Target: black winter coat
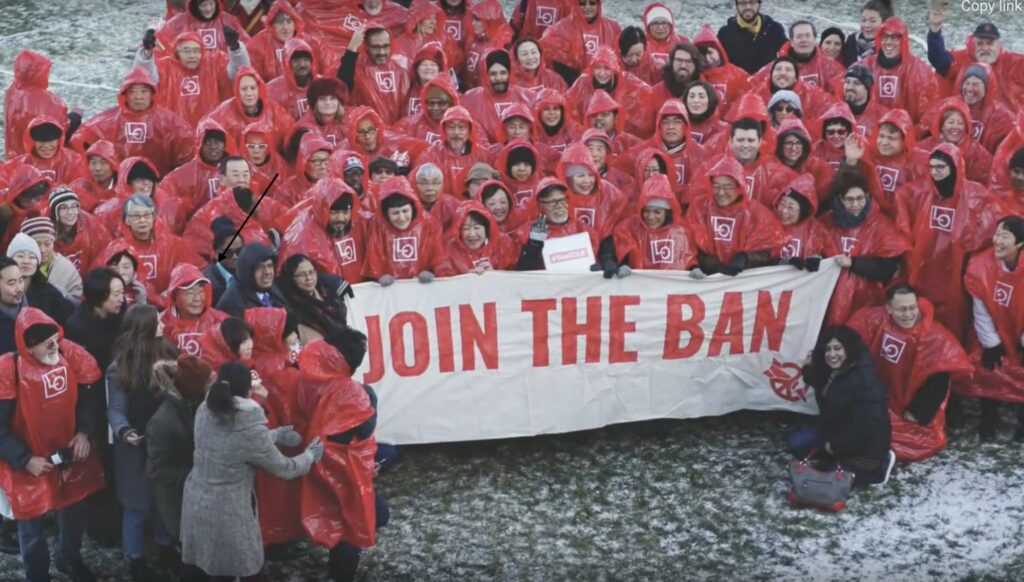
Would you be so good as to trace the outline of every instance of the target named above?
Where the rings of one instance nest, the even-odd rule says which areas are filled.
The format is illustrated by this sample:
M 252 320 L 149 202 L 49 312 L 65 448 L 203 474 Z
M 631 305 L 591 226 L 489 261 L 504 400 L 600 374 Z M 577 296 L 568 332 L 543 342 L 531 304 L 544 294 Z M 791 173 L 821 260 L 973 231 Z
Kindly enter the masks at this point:
M 239 256 L 236 278 L 226 290 L 221 298 L 216 304 L 217 309 L 236 317 L 244 317 L 245 309 L 263 306 L 256 291 L 254 275 L 256 266 L 267 259 L 276 259 L 276 255 L 273 250 L 263 244 L 252 243 L 244 246 Z M 274 284 L 269 291 L 273 307 L 289 308 L 289 306 L 280 289 Z

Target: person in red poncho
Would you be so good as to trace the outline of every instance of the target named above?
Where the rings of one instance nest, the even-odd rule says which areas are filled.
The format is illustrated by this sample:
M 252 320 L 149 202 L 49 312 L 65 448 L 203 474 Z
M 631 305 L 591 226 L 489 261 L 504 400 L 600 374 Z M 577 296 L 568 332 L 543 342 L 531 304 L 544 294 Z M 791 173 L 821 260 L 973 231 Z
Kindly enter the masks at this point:
M 440 0 L 438 3 L 444 14 L 444 19 L 441 24 L 449 36 L 456 41 L 464 45 L 471 40 L 473 33 L 472 21 L 469 6 L 470 3 L 465 0 Z
M 285 260 L 292 255 L 301 254 L 309 257 L 318 271 L 340 277 L 351 284 L 363 281 L 363 271 L 366 258 L 366 222 L 361 211 L 354 207 L 358 198 L 353 191 L 338 178 L 329 178 L 321 181 L 313 191 L 315 197 L 309 206 L 297 214 L 282 236 L 280 256 Z
M 458 91 L 453 87 L 449 78 L 440 76 L 426 83 L 417 95 L 420 111 L 402 120 L 395 129 L 408 136 L 422 141 L 429 145 L 434 145 L 442 142 L 441 122 L 447 110 L 451 107 L 460 105 L 461 101 Z
M 608 47 L 614 49 L 622 27 L 614 20 L 603 16 L 603 0 L 585 0 L 581 3 L 569 2 L 568 12 L 540 36 L 540 43 L 544 50 L 545 58 L 550 66 L 571 84 L 579 74 L 588 68 L 592 60 L 601 48 Z
M 818 199 L 824 201 L 827 196 L 828 187 L 832 180 L 835 169 L 813 153 L 812 139 L 807 129 L 798 117 L 790 117 L 782 121 L 777 130 L 777 134 L 775 146 L 775 158 L 787 168 L 798 174 L 809 173 L 814 177 Z
M 81 501 L 104 487 L 104 473 L 98 455 L 92 452 L 91 439 L 97 437 L 100 427 L 95 426 L 90 385 L 103 378 L 94 358 L 81 346 L 63 338 L 63 331 L 51 318 L 38 309 L 27 307 L 20 310 L 15 322 L 16 352 L 0 357 L 0 438 L 0 485 L 16 520 L 26 580 L 44 580 L 49 578 L 50 557 L 46 536 L 46 514 L 56 512 L 59 534 L 57 545 L 57 570 L 80 579 L 94 578 L 79 554 L 87 519 Z
M 631 199 L 635 197 L 636 185 L 630 172 L 626 171 L 630 164 L 619 161 L 619 157 L 613 155 L 613 142 L 603 130 L 592 128 L 585 131 L 579 142 L 588 148 L 591 160 L 598 171 L 600 179 L 611 184 L 625 196 Z
M 5 217 L 0 222 L 0 247 L 6 248 L 12 238 L 19 230 L 22 222 L 33 213 L 45 213 L 44 206 L 46 198 L 52 187 L 52 182 L 31 166 L 21 166 L 14 171 L 8 187 L 0 199 L 0 209 Z
M 994 163 L 1002 169 L 1003 178 L 989 186 L 991 193 L 1000 199 L 1015 215 L 1024 216 L 1024 146 L 1019 145 L 1014 149 L 1007 149 L 998 153 Z M 994 179 L 997 172 L 994 172 Z
M 402 107 L 402 114 L 403 118 L 398 125 L 405 123 L 409 119 L 420 115 L 423 111 L 423 89 L 427 84 L 440 78 L 454 85 L 456 80 L 452 76 L 444 50 L 435 44 L 428 44 L 421 48 L 412 59 L 410 69 L 412 71 L 410 88 L 407 94 Z
M 708 153 L 701 144 L 692 139 L 689 121 L 684 103 L 676 99 L 670 99 L 663 104 L 656 118 L 656 134 L 644 143 L 642 147 L 651 147 L 663 152 L 669 157 L 676 173 L 673 182 L 677 198 L 682 200 L 688 183 L 693 177 L 694 173 L 707 159 Z
M 685 105 L 690 125 L 690 134 L 695 143 L 701 144 L 707 152 L 713 152 L 720 151 L 722 140 L 728 136 L 729 125 L 721 119 L 721 111 L 718 94 L 712 85 L 705 81 L 695 81 L 686 87 L 683 101 Z
M 993 249 L 984 251 L 970 259 L 964 278 L 964 285 L 973 303 L 973 329 L 977 342 L 972 342 L 970 358 L 975 370 L 971 378 L 955 387 L 957 394 L 980 398 L 982 411 L 980 429 L 981 441 L 988 442 L 994 440 L 998 421 L 998 402 L 1014 403 L 1018 411 L 1018 425 L 1014 440 L 1024 441 L 1024 363 L 1020 346 L 1024 341 L 1024 293 L 1015 291 L 1017 287 L 1024 288 L 1024 264 L 1021 260 L 1021 251 L 1024 246 L 1024 219 L 1018 216 L 1009 216 L 1000 220 L 992 239 Z
M 942 94 L 951 94 L 959 84 L 948 88 L 949 82 L 960 77 L 966 69 L 975 64 L 984 64 L 989 66 L 1003 82 L 996 93 L 998 101 L 1011 110 L 1016 111 L 1024 102 L 1024 87 L 1019 83 L 1024 73 L 1024 54 L 1007 50 L 1004 46 L 998 27 L 991 22 L 983 22 L 977 25 L 973 33 L 967 37 L 965 47 L 951 51 L 947 50 L 941 30 L 945 20 L 945 8 L 929 11 L 929 31 L 927 37 L 928 59 L 940 77 L 940 83 L 948 85 Z
M 272 198 L 287 207 L 291 207 L 300 202 L 308 190 L 328 175 L 328 167 L 330 156 L 333 150 L 330 143 L 313 133 L 308 133 L 302 137 L 299 147 L 299 151 L 291 178 L 276 188 Z
M 523 0 L 514 8 L 510 23 L 514 31 L 516 39 L 523 39 L 527 38 L 538 39 L 542 37 L 546 30 L 571 14 L 574 9 L 570 0 Z
M 285 43 L 284 61 L 286 65 L 284 73 L 267 83 L 266 90 L 268 98 L 280 105 L 283 110 L 288 112 L 296 121 L 302 118 L 310 108 L 310 104 L 307 99 L 307 91 L 311 82 L 317 78 L 317 71 L 321 68 L 316 60 L 314 51 L 304 39 L 292 38 Z
M 779 56 L 787 56 L 793 59 L 799 68 L 799 80 L 808 85 L 817 87 L 828 92 L 831 83 L 844 72 L 843 66 L 836 60 L 827 56 L 823 52 L 818 50 L 817 39 L 817 32 L 813 23 L 807 20 L 799 20 L 789 25 L 789 41 L 779 51 Z M 750 77 L 751 84 L 757 85 L 770 75 L 772 65 L 767 65 Z
M 503 113 L 515 104 L 530 105 L 530 95 L 522 88 L 514 84 L 514 78 L 511 73 L 512 69 L 511 58 L 505 49 L 494 49 L 485 54 L 478 65 L 480 86 L 465 93 L 461 99 L 461 103 L 470 113 L 478 125 L 478 133 L 490 142 L 499 142 L 498 131 Z
M 48 89 L 49 75 L 52 63 L 46 56 L 29 50 L 21 50 L 13 61 L 13 80 L 4 97 L 4 123 L 5 157 L 8 160 L 30 151 L 22 144 L 21 139 L 29 123 L 37 117 L 48 116 L 57 120 L 68 120 L 68 107 L 62 99 Z M 82 121 L 78 115 L 78 122 Z
M 443 231 L 447 231 L 452 225 L 457 216 L 460 200 L 450 194 L 443 194 L 444 180 L 444 175 L 441 169 L 435 165 L 428 162 L 417 167 L 411 174 L 413 184 L 421 205 L 425 212 L 437 222 Z
M 392 34 L 386 29 L 375 24 L 368 26 L 365 30 L 355 32 L 341 62 L 337 75 L 348 87 L 353 104 L 366 106 L 375 110 L 388 125 L 395 125 L 403 116 L 402 106 L 410 89 L 411 80 L 408 68 L 408 61 L 405 57 L 394 52 Z M 359 51 L 364 45 L 366 50 Z
M 170 18 L 156 33 L 156 40 L 162 50 L 157 53 L 172 51 L 174 39 L 183 33 L 189 31 L 198 33 L 201 39 L 203 49 L 208 52 L 227 52 L 229 48 L 228 35 L 224 28 L 234 29 L 241 41 L 247 43 L 249 36 L 240 22 L 234 15 L 224 13 L 221 9 L 219 0 L 187 0 L 186 10 Z
M 162 310 L 164 304 L 163 299 L 152 286 L 151 281 L 144 281 L 137 277 L 139 262 L 134 252 L 123 238 L 115 239 L 118 244 L 103 249 L 104 252 L 97 256 L 94 269 L 101 268 L 109 269 L 118 275 L 124 283 L 124 304 L 129 307 L 136 304 L 150 304 Z
M 564 79 L 554 71 L 547 67 L 540 44 L 532 38 L 522 38 L 514 44 L 511 52 L 514 58 L 513 78 L 516 85 L 528 91 L 535 103 L 543 91 L 547 89 L 563 93 L 569 88 Z
M 671 159 L 667 154 L 656 148 L 647 147 L 641 151 L 633 163 L 633 183 L 636 185 L 632 193 L 628 193 L 630 204 L 635 205 L 640 195 L 644 184 L 655 175 L 660 174 L 666 176 L 671 186 L 675 192 L 675 178 L 676 172 Z
M 655 63 L 658 68 L 663 67 L 668 61 L 671 50 L 679 42 L 689 42 L 685 37 L 677 34 L 674 15 L 668 6 L 660 2 L 653 2 L 644 9 L 642 20 L 645 28 L 647 44 L 646 51 L 647 56 Z
M 455 70 L 460 70 L 463 59 L 461 43 L 449 35 L 444 25 L 444 12 L 437 4 L 429 0 L 413 0 L 409 7 L 408 17 L 404 22 L 404 33 L 393 40 L 392 53 L 403 58 L 410 64 L 424 46 L 438 46 L 444 51 L 447 61 Z
M 145 158 L 141 157 L 130 157 L 123 160 L 117 169 L 117 182 L 114 189 L 116 196 L 109 199 L 99 204 L 94 208 L 93 213 L 115 236 L 123 219 L 121 213 L 124 203 L 131 195 L 138 194 L 145 195 L 152 199 L 161 197 L 161 189 L 159 185 L 160 177 L 154 165 Z M 172 201 L 167 204 L 166 208 L 161 209 L 162 214 L 157 215 L 157 221 L 163 223 L 165 217 L 170 218 L 175 217 L 177 210 L 177 201 Z M 166 228 L 170 227 L 166 224 L 162 224 Z
M 84 154 L 86 174 L 82 177 L 72 182 L 69 186 L 78 194 L 83 209 L 90 212 L 99 204 L 116 196 L 115 187 L 117 180 L 116 171 L 120 163 L 111 142 L 104 140 L 100 140 L 91 145 Z
M 843 270 L 833 293 L 828 315 L 829 324 L 842 325 L 858 308 L 876 305 L 881 302 L 883 290 L 901 266 L 903 258 L 911 248 L 910 243 L 888 217 L 874 207 L 875 198 L 868 181 L 860 172 L 847 170 L 838 173 L 831 187 L 831 211 L 822 218 L 822 223 L 831 233 L 840 253 L 836 261 Z
M 811 153 L 829 165 L 833 172 L 838 169 L 845 158 L 845 145 L 847 138 L 855 129 L 860 129 L 852 112 L 846 102 L 833 104 L 817 121 L 817 126 L 810 129 L 818 134 L 818 139 L 812 148 Z
M 274 101 L 269 98 L 265 84 L 252 67 L 242 67 L 236 75 L 233 87 L 233 96 L 223 102 L 206 117 L 220 124 L 235 143 L 244 143 L 242 134 L 246 127 L 254 123 L 261 123 L 271 128 L 275 136 L 271 144 L 276 148 L 281 142 L 281 138 L 293 124 L 293 118 Z
M 190 264 L 181 264 L 174 267 L 168 292 L 169 306 L 161 315 L 165 336 L 173 342 L 182 354 L 198 357 L 202 356 L 200 339 L 207 330 L 220 324 L 228 315 L 212 307 L 212 289 L 209 280 L 204 277 L 198 267 Z
M 888 111 L 881 119 L 878 125 L 869 135 L 867 147 L 859 139 L 855 145 L 849 137 L 846 145 L 847 161 L 866 174 L 873 171 L 881 189 L 878 195 L 879 209 L 895 219 L 895 193 L 901 186 L 921 179 L 925 174 L 921 164 L 917 163 L 914 152 L 916 145 L 912 120 L 906 111 L 899 109 Z M 851 146 L 854 146 L 855 157 L 850 158 Z
M 716 273 L 734 276 L 747 269 L 763 266 L 778 255 L 788 238 L 778 221 L 768 208 L 751 199 L 746 190 L 747 178 L 740 162 L 730 156 L 724 156 L 712 165 L 705 178 L 708 182 L 707 195 L 693 202 L 687 212 L 687 219 L 697 250 L 698 268 L 691 271 L 691 276 L 698 279 Z
M 285 55 L 285 44 L 293 38 L 302 39 L 310 45 L 314 57 L 313 61 L 320 66 L 313 71 L 317 75 L 326 74 L 336 69 L 337 63 L 329 62 L 328 53 L 316 38 L 307 32 L 307 24 L 288 1 L 275 1 L 270 7 L 264 19 L 266 28 L 253 35 L 246 45 L 250 58 L 251 64 L 261 78 L 269 82 L 285 73 L 287 62 Z
M 525 140 L 512 140 L 500 150 L 495 162 L 496 168 L 501 175 L 501 180 L 508 186 L 514 208 L 523 208 L 532 197 L 537 184 L 543 176 L 540 156 L 533 144 Z
M 465 107 L 455 106 L 447 111 L 441 124 L 443 135 L 441 144 L 433 145 L 423 156 L 421 162 L 436 164 L 445 174 L 445 191 L 453 196 L 461 193 L 457 191 L 457 176 L 462 170 L 480 162 L 491 164 L 492 156 L 480 139 L 478 118 L 473 117 Z
M 994 153 L 1014 127 L 1014 114 L 997 99 L 998 89 L 1001 83 L 988 65 L 981 63 L 976 63 L 965 68 L 957 78 L 955 94 L 959 94 L 968 105 L 971 121 L 971 137 L 983 145 L 989 153 Z
M 8 172 L 20 165 L 29 165 L 34 167 L 45 177 L 58 184 L 68 184 L 85 177 L 85 163 L 81 154 L 69 148 L 64 147 L 65 131 L 60 122 L 48 116 L 43 115 L 35 118 L 29 123 L 22 138 L 23 151 L 27 153 L 14 157 L 8 156 L 9 160 L 3 169 Z
M 556 176 L 569 187 L 573 218 L 589 228 L 601 245 L 609 245 L 613 230 L 629 213 L 630 209 L 625 195 L 609 182 L 602 179 L 599 171 L 586 145 L 578 143 L 569 147 L 563 155 L 556 170 Z
M 246 186 L 237 186 L 233 188 L 226 188 L 219 192 L 217 196 L 191 216 L 183 236 L 193 250 L 201 257 L 210 262 L 214 261 L 218 254 L 215 250 L 212 223 L 217 217 L 227 217 L 234 225 L 243 225 L 239 231 L 246 244 L 252 242 L 272 246 L 270 237 L 274 235 L 276 224 L 275 220 L 287 210 L 287 206 L 267 204 L 275 202 L 266 197 L 256 207 L 257 195 Z
M 607 95 L 606 100 L 620 105 L 622 109 L 620 113 L 621 121 L 620 130 L 645 138 L 651 135 L 654 123 L 655 104 L 662 103 L 652 93 L 650 89 L 643 81 L 622 71 L 612 47 L 602 47 L 596 54 L 584 73 L 575 82 L 564 97 L 570 108 L 570 115 L 585 126 L 592 126 L 584 119 L 590 117 L 590 107 L 598 93 L 603 92 Z M 601 128 L 613 136 L 615 128 Z
M 875 53 L 860 61 L 870 70 L 874 79 L 874 100 L 881 105 L 893 109 L 902 109 L 908 112 L 915 122 L 919 121 L 929 108 L 932 102 L 939 94 L 937 77 L 934 71 L 920 59 L 912 54 L 909 44 L 909 31 L 904 21 L 898 17 L 891 17 L 883 23 L 875 38 Z
M 355 579 L 362 550 L 375 545 L 377 528 L 386 526 L 390 517 L 390 507 L 374 489 L 373 480 L 378 463 L 382 469 L 398 455 L 393 446 L 378 444 L 374 436 L 377 419 L 377 396 L 372 387 L 363 385 L 352 378 L 353 371 L 362 364 L 366 351 L 366 335 L 346 327 L 335 330 L 322 340 L 316 340 L 305 346 L 299 356 L 300 383 L 298 389 L 299 410 L 308 418 L 307 437 L 318 436 L 325 446 L 323 458 L 301 482 L 302 492 L 300 506 L 302 525 L 307 537 L 317 546 L 329 548 L 328 573 L 333 580 L 350 581 Z
M 644 183 L 632 217 L 621 222 L 614 231 L 614 248 L 619 261 L 632 269 L 687 270 L 697 265 L 697 248 L 691 236 L 680 206 L 673 192 L 667 176 L 656 174 Z
M 205 262 L 180 238 L 170 233 L 155 219 L 156 209 L 151 199 L 144 195 L 135 194 L 126 200 L 122 209 L 123 222 L 120 228 L 121 237 L 125 239 L 140 262 L 139 275 L 140 279 L 152 282 L 153 287 L 160 293 L 169 289 L 172 270 L 181 263 L 190 263 L 198 267 L 205 267 Z M 109 251 L 111 245 L 118 244 L 116 240 L 111 242 L 101 256 Z
M 55 227 L 54 251 L 67 258 L 83 277 L 93 263 L 95 259 L 103 250 L 110 238 L 110 234 L 101 222 L 82 209 L 77 194 L 70 188 L 59 186 L 49 193 L 49 215 Z
M 425 213 L 409 182 L 403 177 L 393 177 L 380 185 L 380 211 L 369 222 L 366 243 L 366 261 L 363 276 L 376 280 L 383 286 L 391 285 L 396 279 L 418 278 L 421 283 L 429 283 L 435 279 L 434 271 L 442 258 L 442 232 L 439 224 Z
M 931 176 L 907 186 L 896 194 L 899 207 L 897 225 L 913 244 L 906 262 L 909 282 L 921 290 L 921 294 L 932 302 L 935 308 L 935 317 L 961 341 L 967 337 L 969 307 L 960 285 L 950 285 L 964 270 L 968 257 L 989 245 L 998 220 L 1007 214 L 1005 207 L 980 184 L 967 179 L 965 160 L 957 147 L 947 143 L 933 149 L 927 161 Z
M 642 142 L 641 138 L 625 131 L 626 119 L 627 114 L 622 105 L 615 101 L 603 90 L 598 90 L 592 97 L 586 106 L 583 124 L 585 128 L 602 130 L 611 139 L 612 155 L 617 157 L 641 146 Z
M 783 90 L 793 91 L 799 98 L 804 119 L 816 119 L 834 103 L 838 100 L 835 96 L 814 85 L 806 83 L 800 79 L 800 67 L 793 56 L 780 56 L 767 66 L 767 74 L 757 82 L 751 81 L 751 92 L 760 96 L 767 102 L 771 101 L 773 96 Z
M 174 41 L 173 53 L 156 61 L 153 56 L 155 40 L 152 31 L 147 31 L 133 64 L 144 68 L 158 85 L 157 95 L 159 104 L 177 114 L 191 126 L 195 127 L 199 120 L 231 95 L 231 84 L 238 69 L 249 64 L 248 54 L 245 46 L 232 37 L 235 46 L 231 47 L 230 52 L 204 52 L 200 35 L 192 31 L 183 32 Z
M 871 90 L 874 84 L 874 79 L 869 68 L 862 64 L 856 64 L 850 66 L 845 73 L 841 83 L 841 95 L 853 118 L 853 126 L 859 135 L 867 137 L 868 133 L 874 131 L 883 116 L 888 112 L 889 108 L 879 104 Z M 832 104 L 820 117 L 836 116 L 836 104 Z M 838 94 L 838 81 L 836 81 Z
M 663 66 L 655 62 L 647 52 L 647 36 L 640 26 L 631 25 L 623 28 L 617 41 L 618 47 L 617 55 L 622 71 L 639 79 L 650 86 L 655 85 L 661 81 Z M 659 22 L 659 26 L 663 23 Z
M 814 178 L 811 174 L 805 173 L 796 177 L 776 198 L 774 206 L 775 214 L 788 237 L 788 241 L 779 252 L 780 262 L 811 271 L 817 271 L 821 260 L 840 254 L 830 233 L 815 216 L 818 209 L 818 198 Z
M 972 135 L 972 124 L 967 104 L 959 97 L 951 97 L 938 102 L 934 107 L 935 115 L 932 121 L 930 137 L 918 143 L 916 155 L 922 157 L 933 150 L 938 145 L 944 143 L 954 144 L 962 153 L 965 159 L 966 179 L 978 182 L 984 182 L 990 174 L 992 163 L 992 156 Z
M 888 390 L 889 414 L 892 431 L 892 449 L 900 461 L 923 461 L 944 449 L 947 443 L 945 431 L 945 412 L 952 377 L 967 377 L 974 370 L 966 353 L 952 333 L 934 318 L 933 307 L 914 287 L 900 283 L 887 291 L 885 305 L 881 307 L 866 307 L 853 314 L 848 325 L 860 335 L 875 358 L 877 375 Z
M 498 180 L 487 180 L 480 187 L 474 200 L 482 204 L 494 219 L 499 231 L 503 234 L 511 234 L 524 223 L 527 219 L 523 210 L 516 206 L 516 200 L 505 184 Z
M 348 116 L 349 120 L 347 140 L 341 148 L 351 150 L 369 160 L 381 157 L 393 160 L 401 168 L 411 168 L 421 161 L 428 151 L 428 145 L 425 141 L 406 136 L 400 132 L 388 129 L 384 121 L 376 111 L 368 107 L 357 107 L 350 110 Z
M 181 234 L 187 220 L 197 210 L 215 197 L 222 186 L 218 169 L 221 161 L 237 152 L 234 140 L 229 137 L 222 126 L 210 119 L 204 119 L 196 129 L 197 152 L 194 158 L 166 175 L 161 182 L 159 195 L 155 200 L 163 212 L 167 204 L 173 204 L 175 216 L 169 225 L 173 234 Z
M 254 123 L 246 126 L 243 132 L 243 142 L 239 145 L 240 153 L 249 163 L 253 180 L 259 183 L 269 184 L 274 175 L 279 175 L 278 180 L 285 180 L 290 170 L 284 160 L 276 151 L 273 144 L 277 134 L 267 125 L 262 123 Z
M 446 234 L 446 242 L 443 250 L 444 258 L 437 267 L 437 275 L 445 277 L 471 273 L 479 275 L 489 271 L 512 269 L 518 260 L 515 244 L 501 232 L 493 215 L 479 202 L 472 200 L 462 202 L 459 206 L 451 227 Z
M 583 131 L 582 127 L 569 113 L 566 100 L 561 93 L 553 90 L 543 90 L 534 108 L 534 117 L 538 123 L 538 130 L 534 138 L 536 143 L 546 145 L 559 152 L 563 152 L 568 145 L 578 140 Z
M 701 56 L 700 65 L 700 79 L 710 84 L 718 95 L 719 106 L 723 112 L 742 95 L 748 91 L 750 84 L 747 73 L 741 68 L 731 63 L 713 28 L 710 24 L 704 24 L 693 39 L 693 43 L 697 48 Z
M 575 218 L 572 207 L 573 197 L 565 183 L 558 178 L 548 177 L 541 180 L 537 187 L 532 210 L 537 219 L 523 224 L 510 236 L 520 250 L 515 270 L 519 271 L 546 270 L 542 254 L 546 239 L 580 234 L 587 234 L 596 257 L 598 255 L 599 241 L 587 225 Z
M 114 143 L 117 156 L 123 159 L 130 156 L 142 156 L 153 162 L 161 176 L 185 163 L 194 155 L 195 147 L 192 129 L 179 116 L 155 102 L 157 85 L 144 69 L 137 67 L 129 72 L 120 86 L 118 105 L 90 118 L 73 137 L 72 142 L 81 152 L 87 136 L 95 136 L 96 140 L 103 139 Z

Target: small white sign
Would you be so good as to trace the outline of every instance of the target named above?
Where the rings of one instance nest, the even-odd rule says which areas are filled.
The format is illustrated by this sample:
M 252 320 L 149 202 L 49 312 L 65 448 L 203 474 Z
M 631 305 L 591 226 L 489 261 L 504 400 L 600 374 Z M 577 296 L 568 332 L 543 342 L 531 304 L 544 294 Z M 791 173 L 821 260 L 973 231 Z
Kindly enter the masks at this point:
M 559 272 L 578 273 L 589 272 L 591 267 L 595 262 L 592 244 L 588 233 L 579 233 L 567 236 L 547 239 L 544 244 L 542 254 L 546 270 L 552 272 Z

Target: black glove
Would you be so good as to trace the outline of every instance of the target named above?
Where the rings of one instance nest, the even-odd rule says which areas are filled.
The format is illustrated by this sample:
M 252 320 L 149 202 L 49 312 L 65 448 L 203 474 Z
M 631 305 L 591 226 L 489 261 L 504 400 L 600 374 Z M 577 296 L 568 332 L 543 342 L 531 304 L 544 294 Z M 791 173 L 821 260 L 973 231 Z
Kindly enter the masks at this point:
M 819 270 L 822 259 L 820 256 L 812 256 L 805 259 L 804 264 L 806 270 L 810 272 L 816 272 Z
M 143 49 L 147 51 L 151 51 L 155 49 L 156 43 L 155 29 L 147 29 L 144 34 L 142 41 L 142 45 Z
M 806 266 L 805 260 L 799 257 L 794 256 L 787 260 L 788 264 L 795 267 L 797 269 L 801 270 L 805 270 Z
M 354 291 L 351 285 L 346 281 L 342 280 L 338 288 L 336 293 L 339 298 L 341 298 L 346 295 L 351 299 L 354 299 Z
M 610 279 L 614 276 L 618 266 L 617 262 L 612 258 L 606 258 L 601 261 L 601 268 L 603 271 L 603 277 L 606 279 Z
M 731 276 L 735 276 L 742 272 L 746 266 L 748 258 L 747 253 L 740 253 L 733 258 L 727 265 L 722 265 L 719 269 L 720 273 Z
M 239 46 L 239 33 L 233 27 L 225 25 L 223 28 L 223 32 L 227 46 L 232 51 L 238 50 Z
M 982 356 L 982 362 L 984 367 L 989 370 L 993 370 L 1001 364 L 1006 354 L 1005 347 L 1001 344 L 992 347 L 983 349 Z

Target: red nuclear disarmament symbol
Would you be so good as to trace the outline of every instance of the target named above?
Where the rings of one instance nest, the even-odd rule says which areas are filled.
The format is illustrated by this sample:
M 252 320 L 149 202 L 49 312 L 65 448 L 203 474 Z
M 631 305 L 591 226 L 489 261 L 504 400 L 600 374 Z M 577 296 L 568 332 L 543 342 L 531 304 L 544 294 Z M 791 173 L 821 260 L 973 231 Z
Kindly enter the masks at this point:
M 769 380 L 772 390 L 781 398 L 790 402 L 807 401 L 808 388 L 802 381 L 802 370 L 799 365 L 789 362 L 781 362 L 773 357 L 772 364 L 763 373 Z

